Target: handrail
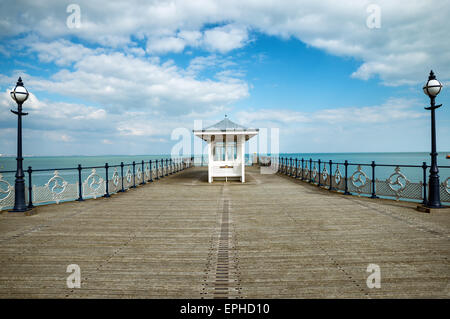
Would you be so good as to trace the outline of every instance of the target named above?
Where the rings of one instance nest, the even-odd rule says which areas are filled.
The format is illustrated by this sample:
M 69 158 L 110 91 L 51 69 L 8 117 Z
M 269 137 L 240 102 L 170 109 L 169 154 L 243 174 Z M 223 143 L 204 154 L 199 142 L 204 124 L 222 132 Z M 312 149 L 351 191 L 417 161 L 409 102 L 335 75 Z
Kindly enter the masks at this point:
M 375 198 L 383 197 L 388 198 L 394 197 L 397 200 L 420 201 L 423 203 L 427 203 L 427 168 L 431 167 L 424 162 L 420 165 L 400 164 L 379 164 L 374 161 L 370 163 L 360 163 L 348 162 L 348 160 L 335 162 L 331 160 L 324 161 L 320 159 L 315 160 L 295 157 L 265 156 L 261 156 L 259 162 L 261 166 L 271 166 L 275 173 L 283 174 L 315 185 L 333 191 L 341 192 L 346 195 L 356 194 Z M 442 179 L 440 186 L 441 202 L 450 202 L 450 177 L 445 175 Z M 423 170 L 416 175 L 421 176 L 420 181 L 410 181 L 401 170 L 403 168 L 417 168 Z M 377 179 L 376 167 L 393 167 L 394 169 L 387 178 Z M 439 169 L 450 169 L 449 165 L 438 166 Z M 365 172 L 362 167 L 370 168 L 370 170 Z M 351 166 L 353 171 L 349 172 Z M 343 165 L 344 170 L 341 171 Z
M 28 174 L 28 184 L 26 188 L 28 207 L 31 208 L 38 204 L 58 203 L 65 201 L 83 201 L 87 198 L 109 197 L 114 193 L 124 192 L 130 188 L 135 188 L 163 177 L 177 173 L 185 169 L 192 167 L 192 157 L 182 157 L 178 158 L 134 161 L 130 163 L 122 163 L 114 165 L 105 164 L 100 166 L 83 166 L 79 164 L 75 167 L 49 168 L 32 169 L 30 165 L 26 171 Z M 15 173 L 15 170 L 0 171 L 0 211 L 12 207 L 14 200 L 14 188 L 1 174 L 8 173 Z M 38 172 L 53 172 L 53 174 L 44 185 L 32 185 L 33 174 Z M 71 171 L 75 171 L 74 176 L 76 183 L 68 183 L 63 176 L 59 175 L 61 171 Z M 97 172 L 98 169 L 105 172 Z M 37 178 L 43 178 L 37 174 Z

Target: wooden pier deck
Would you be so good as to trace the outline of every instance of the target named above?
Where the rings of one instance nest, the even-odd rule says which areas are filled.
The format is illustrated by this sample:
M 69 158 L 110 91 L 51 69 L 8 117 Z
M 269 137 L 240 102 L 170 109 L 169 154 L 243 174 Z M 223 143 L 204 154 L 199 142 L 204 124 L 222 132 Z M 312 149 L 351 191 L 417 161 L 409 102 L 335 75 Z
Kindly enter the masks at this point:
M 247 170 L 247 184 L 218 182 L 207 184 L 207 168 L 193 168 L 109 198 L 38 207 L 34 216 L 23 216 L 5 212 L 0 215 L 0 298 L 300 298 L 414 298 L 419 297 L 450 298 L 450 213 L 444 211 L 428 214 L 416 212 L 415 204 L 335 194 L 287 177 L 275 175 L 261 175 L 255 166 Z M 81 288 L 66 288 L 67 268 L 69 264 L 78 264 L 81 270 Z M 369 289 L 366 284 L 368 264 L 378 264 L 381 271 L 381 288 Z

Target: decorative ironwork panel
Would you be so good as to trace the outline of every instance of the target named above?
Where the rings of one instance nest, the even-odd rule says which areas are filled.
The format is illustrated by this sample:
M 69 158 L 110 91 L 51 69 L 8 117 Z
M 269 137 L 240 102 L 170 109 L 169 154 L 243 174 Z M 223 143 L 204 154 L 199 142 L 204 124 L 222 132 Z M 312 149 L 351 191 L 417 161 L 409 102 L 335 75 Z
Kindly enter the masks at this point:
M 372 192 L 371 182 L 372 182 L 370 178 L 365 174 L 360 165 L 358 165 L 357 170 L 353 173 L 349 179 L 348 186 L 349 191 L 351 192 L 355 192 L 359 194 L 371 194 Z
M 333 182 L 333 187 L 339 190 L 345 191 L 345 178 L 343 178 L 341 171 L 340 173 L 340 168 L 338 163 L 337 166 L 335 170 L 334 175 L 331 177 Z
M 443 181 L 440 186 L 440 194 L 441 202 L 450 202 L 450 177 L 447 177 L 446 180 Z
M 15 196 L 14 187 L 9 184 L 5 179 L 4 181 L 2 174 L 0 174 L 0 210 L 1 210 L 5 207 L 13 207 L 14 205 Z
M 126 172 L 124 176 L 124 188 L 127 189 L 133 186 L 133 177 L 132 170 L 130 166 L 128 166 Z
M 91 173 L 86 179 L 83 183 L 83 197 L 88 198 L 86 197 L 91 197 L 96 198 L 105 194 L 106 190 L 106 186 L 105 182 L 103 178 L 97 174 L 96 169 L 92 169 Z
M 422 196 L 423 186 L 422 182 L 417 183 L 413 183 L 408 180 L 405 182 L 404 187 L 400 187 L 397 189 L 393 188 L 392 183 L 387 180 L 380 180 L 376 179 L 376 195 L 383 196 L 388 196 L 395 197 L 397 201 L 401 198 L 417 199 L 419 200 L 423 198 Z
M 345 191 L 345 177 L 341 177 L 338 184 L 337 182 L 336 184 L 336 176 L 334 176 L 333 179 L 333 187 L 340 191 L 346 192 Z
M 323 171 L 322 169 L 321 178 L 321 184 L 325 186 L 329 186 L 330 182 L 330 176 L 325 164 Z
M 143 176 L 142 171 L 140 167 L 139 166 L 136 170 L 136 184 L 138 184 L 142 183 L 142 180 Z
M 312 176 L 311 180 L 315 183 L 317 182 L 317 178 L 319 173 L 317 169 L 316 164 L 314 163 L 312 172 Z
M 113 175 L 109 181 L 108 182 L 109 191 L 110 193 L 114 193 L 118 192 L 121 188 L 121 180 L 117 168 L 115 168 Z
M 308 168 L 306 166 L 303 170 L 303 178 L 307 180 L 309 180 L 310 172 Z
M 53 175 L 44 186 L 33 186 L 33 202 L 37 203 L 56 202 L 57 204 L 61 201 L 66 200 L 73 200 L 78 198 L 78 183 L 70 184 L 66 181 L 60 176 L 58 171 L 56 170 Z
M 325 164 L 321 174 L 321 179 L 323 183 L 327 180 L 329 175 L 327 169 Z
M 422 182 L 417 183 L 413 183 L 408 180 L 406 176 L 402 173 L 400 167 L 397 166 L 392 174 L 384 181 L 380 180 L 376 180 L 376 194 L 383 196 L 392 196 L 399 200 L 399 198 L 422 199 L 422 192 L 423 186 Z
M 144 175 L 145 180 L 149 180 L 150 178 L 150 168 L 149 164 L 146 164 L 145 168 Z

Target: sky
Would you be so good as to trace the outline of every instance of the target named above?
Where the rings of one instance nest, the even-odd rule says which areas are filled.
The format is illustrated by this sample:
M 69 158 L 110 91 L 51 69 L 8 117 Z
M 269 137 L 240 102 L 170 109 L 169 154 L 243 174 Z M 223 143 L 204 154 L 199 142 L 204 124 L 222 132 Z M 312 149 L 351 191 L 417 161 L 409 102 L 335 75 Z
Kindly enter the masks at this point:
M 437 110 L 437 151 L 450 152 L 450 43 L 448 35 L 450 31 L 450 1 L 356 1 L 247 0 L 145 1 L 103 1 L 16 0 L 0 2 L 0 154 L 16 154 L 17 117 L 9 111 L 16 107 L 9 94 L 20 75 L 31 96 L 22 107 L 30 114 L 23 119 L 24 155 L 49 155 L 168 154 L 178 141 L 171 138 L 177 128 L 194 129 L 194 120 L 201 120 L 206 127 L 228 116 L 232 121 L 254 128 L 279 129 L 279 151 L 308 153 L 353 152 L 417 152 L 430 150 L 430 113 L 423 108 L 429 105 L 429 98 L 421 91 L 431 69 L 444 86 L 436 101 L 444 106 Z

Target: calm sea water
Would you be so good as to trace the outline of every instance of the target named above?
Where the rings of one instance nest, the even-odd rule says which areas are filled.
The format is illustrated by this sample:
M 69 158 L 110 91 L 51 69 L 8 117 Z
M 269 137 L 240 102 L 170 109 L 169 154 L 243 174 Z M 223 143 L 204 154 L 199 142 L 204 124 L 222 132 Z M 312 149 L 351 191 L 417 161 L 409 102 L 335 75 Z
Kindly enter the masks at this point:
M 52 177 L 55 170 L 58 170 L 60 176 L 70 183 L 75 183 L 78 179 L 78 174 L 77 167 L 79 163 L 83 167 L 105 166 L 107 162 L 109 166 L 116 165 L 120 165 L 121 161 L 127 164 L 124 168 L 124 175 L 129 167 L 132 168 L 131 164 L 135 160 L 136 166 L 140 165 L 143 159 L 147 164 L 149 160 L 164 159 L 170 158 L 170 155 L 143 155 L 139 156 L 115 155 L 109 155 L 107 156 L 41 156 L 25 157 L 23 166 L 25 171 L 30 165 L 33 169 L 32 178 L 33 185 L 44 185 Z M 16 161 L 15 157 L 0 157 L 0 172 L 16 170 Z M 3 179 L 8 181 L 12 186 L 15 178 L 13 173 L 2 173 Z M 93 169 L 82 169 L 82 180 L 88 177 Z M 101 176 L 105 177 L 105 168 L 96 168 L 96 172 Z M 115 168 L 109 169 L 109 178 L 111 178 Z M 51 169 L 47 171 L 33 172 L 40 169 Z M 28 183 L 28 174 L 25 172 L 26 178 L 26 183 Z M 64 168 L 73 168 L 69 170 L 61 170 Z M 120 166 L 118 170 L 120 175 Z
M 329 171 L 328 163 L 330 160 L 335 163 L 342 163 L 346 160 L 351 164 L 349 167 L 349 176 L 359 167 L 355 164 L 370 164 L 373 160 L 376 165 L 392 165 L 390 166 L 376 166 L 375 175 L 375 179 L 386 179 L 395 172 L 395 167 L 399 164 L 401 172 L 411 181 L 414 182 L 423 181 L 423 169 L 418 167 L 402 167 L 402 165 L 411 165 L 422 166 L 423 162 L 430 166 L 430 154 L 427 152 L 403 152 L 399 153 L 300 153 L 280 154 L 281 157 L 304 159 L 309 161 L 311 159 L 316 161 L 319 160 L 327 162 L 327 170 Z M 450 159 L 445 158 L 450 152 L 440 152 L 438 156 L 438 165 L 441 166 L 439 174 L 441 182 L 445 180 L 450 176 Z M 361 168 L 371 179 L 372 176 L 372 167 L 363 165 Z M 343 165 L 339 171 L 344 172 Z M 426 174 L 428 179 L 429 167 Z M 333 164 L 333 170 L 336 168 Z M 323 170 L 323 163 L 321 167 Z
M 80 164 L 84 167 L 99 166 L 110 165 L 117 165 L 121 163 L 130 164 L 134 161 L 139 164 L 143 159 L 147 162 L 150 160 L 171 158 L 169 155 L 145 155 L 135 156 L 113 155 L 107 156 L 53 156 L 45 157 L 41 156 L 24 158 L 24 167 L 25 171 L 30 165 L 33 170 L 42 169 L 51 169 L 50 171 L 40 172 L 33 172 L 32 176 L 34 185 L 44 185 L 52 175 L 55 169 L 68 168 L 74 168 L 71 170 L 59 170 L 60 176 L 64 177 L 69 183 L 74 183 L 77 179 L 77 172 L 76 167 Z M 391 167 L 376 167 L 376 178 L 381 179 L 386 179 L 393 173 L 396 165 L 416 165 L 420 166 L 424 162 L 430 165 L 430 155 L 426 152 L 415 152 L 413 153 L 288 153 L 280 154 L 281 157 L 295 158 L 309 160 L 309 159 L 325 161 L 342 162 L 348 159 L 349 163 L 362 164 L 370 164 L 373 160 L 377 164 L 382 164 L 395 165 Z M 423 170 L 420 168 L 415 168 L 401 167 L 401 171 L 412 181 L 421 181 L 423 178 Z M 0 157 L 0 171 L 14 171 L 16 166 L 16 161 L 14 157 Z M 439 166 L 450 166 L 450 159 L 446 159 L 446 155 L 450 152 L 440 152 L 438 156 L 438 162 Z M 450 168 L 440 168 L 440 175 L 442 181 L 450 176 Z M 14 173 L 1 173 L 6 181 L 13 185 L 14 179 Z M 362 169 L 369 176 L 371 176 L 371 168 L 363 165 Z M 91 173 L 91 169 L 85 169 L 82 174 L 83 180 Z M 105 172 L 104 168 L 97 168 L 97 173 L 103 177 Z M 353 171 L 358 167 L 355 165 L 351 165 L 348 170 Z M 252 155 L 246 157 L 250 164 Z M 114 169 L 113 167 L 110 172 L 111 176 Z

